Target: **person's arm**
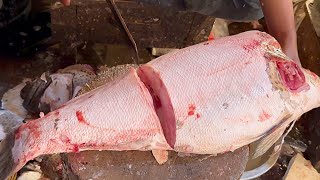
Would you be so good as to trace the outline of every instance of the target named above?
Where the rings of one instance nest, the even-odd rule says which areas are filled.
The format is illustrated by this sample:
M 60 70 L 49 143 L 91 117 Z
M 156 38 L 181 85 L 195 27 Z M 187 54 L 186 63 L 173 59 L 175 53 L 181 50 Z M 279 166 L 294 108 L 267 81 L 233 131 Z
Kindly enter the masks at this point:
M 281 46 L 285 54 L 290 58 L 299 64 L 300 62 L 298 54 L 297 43 L 297 38 L 295 26 L 294 14 L 292 0 L 260 0 L 264 15 L 267 25 L 268 29 L 268 33 L 277 39 Z

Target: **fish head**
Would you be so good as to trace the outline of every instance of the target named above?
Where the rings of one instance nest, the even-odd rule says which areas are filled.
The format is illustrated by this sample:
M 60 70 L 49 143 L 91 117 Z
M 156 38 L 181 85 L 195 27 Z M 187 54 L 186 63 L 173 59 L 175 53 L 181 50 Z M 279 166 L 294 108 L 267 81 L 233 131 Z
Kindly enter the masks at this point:
M 268 65 L 268 73 L 274 90 L 279 91 L 283 99 L 287 105 L 287 109 L 293 117 L 298 118 L 303 114 L 315 108 L 320 107 L 320 79 L 318 75 L 307 69 L 302 67 L 286 55 L 283 51 L 279 43 L 273 38 L 266 38 L 267 40 L 263 43 L 265 48 L 264 55 L 267 61 Z M 265 35 L 264 33 L 263 37 L 269 37 Z
M 278 59 L 272 63 L 277 68 L 277 72 L 278 80 L 281 82 L 275 84 L 280 84 L 281 87 L 277 86 L 281 91 L 283 99 L 287 102 L 288 107 L 294 116 L 298 117 L 307 112 L 315 108 L 320 107 L 320 77 L 311 71 L 300 66 L 293 61 L 289 59 L 277 58 Z
M 268 63 L 268 67 L 269 75 L 274 91 L 278 93 L 283 101 L 285 108 L 283 111 L 283 120 L 278 124 L 274 126 L 272 130 L 265 134 L 264 137 L 253 143 L 250 146 L 252 150 L 250 155 L 252 159 L 254 159 L 264 154 L 282 135 L 287 136 L 284 133 L 288 126 L 289 130 L 287 133 L 290 131 L 294 124 L 294 122 L 289 128 L 289 124 L 297 120 L 305 113 L 315 108 L 320 107 L 320 79 L 318 75 L 307 69 L 303 68 L 287 57 L 282 53 L 282 57 L 277 56 L 273 56 Z

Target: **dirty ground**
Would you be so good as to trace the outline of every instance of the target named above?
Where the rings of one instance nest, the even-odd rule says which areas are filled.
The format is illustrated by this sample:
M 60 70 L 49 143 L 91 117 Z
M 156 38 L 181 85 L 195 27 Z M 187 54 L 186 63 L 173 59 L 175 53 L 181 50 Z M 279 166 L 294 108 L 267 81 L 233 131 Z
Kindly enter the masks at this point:
M 10 51 L 2 51 L 0 65 L 1 69 L 0 82 L 0 97 L 9 89 L 20 83 L 25 78 L 33 78 L 38 77 L 45 71 L 54 72 L 69 65 L 85 63 L 97 67 L 101 65 L 113 66 L 122 64 L 133 63 L 135 58 L 135 53 L 121 25 L 108 4 L 103 1 L 87 2 L 78 0 L 70 7 L 62 8 L 55 4 L 51 10 L 44 11 L 50 4 L 39 4 L 33 3 L 31 23 L 12 35 L 18 43 L 19 47 L 10 48 Z M 46 177 L 62 177 L 60 173 L 65 171 L 69 178 L 87 179 L 95 170 L 108 167 L 108 173 L 112 173 L 112 178 L 119 177 L 123 171 L 132 178 L 139 176 L 145 177 L 164 174 L 169 168 L 171 177 L 175 179 L 195 177 L 201 178 L 224 177 L 219 175 L 213 176 L 208 176 L 212 170 L 220 169 L 222 175 L 226 177 L 228 173 L 235 174 L 243 168 L 234 165 L 246 162 L 246 151 L 244 147 L 233 154 L 229 153 L 224 156 L 215 157 L 215 164 L 207 158 L 200 166 L 191 158 L 181 163 L 177 154 L 171 154 L 175 166 L 158 168 L 149 168 L 148 166 L 153 163 L 146 160 L 152 153 L 145 153 L 127 152 L 126 157 L 119 157 L 119 153 L 115 152 L 110 153 L 100 152 L 95 153 L 87 152 L 57 156 L 44 156 L 39 164 L 36 159 L 33 163 L 41 165 L 41 170 L 45 170 Z M 118 6 L 138 46 L 141 63 L 147 62 L 154 58 L 150 52 L 151 47 L 170 48 L 180 48 L 207 40 L 211 30 L 214 18 L 193 13 L 177 12 L 167 9 L 145 7 L 129 1 L 119 1 Z M 319 108 L 304 115 L 287 138 L 280 157 L 272 169 L 258 179 L 281 179 L 285 174 L 291 159 L 297 152 L 303 153 L 304 157 L 312 162 L 313 166 L 319 171 L 320 167 L 319 135 Z M 298 43 L 300 56 L 303 66 L 320 75 L 320 44 L 307 10 L 303 3 L 299 2 L 298 12 L 296 17 L 298 24 Z M 228 25 L 230 35 L 252 29 L 251 23 L 232 23 Z M 120 160 L 127 158 L 133 163 L 128 164 Z M 97 178 L 107 177 L 97 173 Z M 99 159 L 108 159 L 108 161 L 96 160 L 92 157 Z M 197 169 L 204 169 L 199 175 Z M 61 163 L 63 167 L 56 169 Z M 262 19 L 262 26 L 265 27 Z M 212 169 L 208 168 L 209 164 Z

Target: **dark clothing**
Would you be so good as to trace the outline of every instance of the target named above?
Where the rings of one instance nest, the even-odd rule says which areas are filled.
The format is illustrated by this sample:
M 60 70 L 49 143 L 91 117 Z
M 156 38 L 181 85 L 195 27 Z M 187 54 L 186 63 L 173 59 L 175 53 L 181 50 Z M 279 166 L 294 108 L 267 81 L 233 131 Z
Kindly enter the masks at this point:
M 236 21 L 251 21 L 261 19 L 263 16 L 263 14 L 259 0 L 135 0 L 143 4 L 147 4 L 160 6 L 170 8 L 174 8 L 178 10 L 185 11 L 190 11 L 195 12 L 206 15 L 212 16 L 217 18 L 221 18 Z
M 15 54 L 19 55 L 31 52 L 37 50 L 42 41 L 46 40 L 47 38 L 51 36 L 51 29 L 49 25 L 51 21 L 51 17 L 49 11 L 43 8 L 41 10 L 37 10 L 33 8 L 31 0 L 0 0 L 0 4 L 3 3 L 0 7 L 0 54 Z M 40 5 L 46 0 L 38 0 Z M 35 27 L 41 27 L 36 30 Z

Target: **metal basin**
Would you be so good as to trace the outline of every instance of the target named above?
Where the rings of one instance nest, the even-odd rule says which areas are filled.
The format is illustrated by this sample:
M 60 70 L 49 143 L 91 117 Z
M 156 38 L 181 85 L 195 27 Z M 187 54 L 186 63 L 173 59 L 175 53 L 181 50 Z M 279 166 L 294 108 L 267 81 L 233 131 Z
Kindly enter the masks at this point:
M 274 166 L 278 159 L 281 151 L 277 151 L 279 152 L 273 154 L 274 148 L 276 145 L 280 145 L 282 138 L 281 138 L 272 146 L 271 146 L 267 152 L 261 156 L 255 159 L 249 159 L 249 160 L 246 166 L 245 171 L 241 177 L 240 179 L 243 180 L 248 180 L 256 178 L 264 174 L 268 171 Z

